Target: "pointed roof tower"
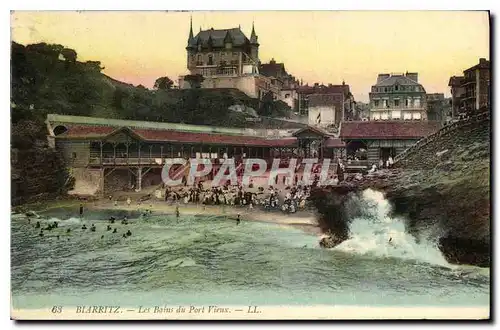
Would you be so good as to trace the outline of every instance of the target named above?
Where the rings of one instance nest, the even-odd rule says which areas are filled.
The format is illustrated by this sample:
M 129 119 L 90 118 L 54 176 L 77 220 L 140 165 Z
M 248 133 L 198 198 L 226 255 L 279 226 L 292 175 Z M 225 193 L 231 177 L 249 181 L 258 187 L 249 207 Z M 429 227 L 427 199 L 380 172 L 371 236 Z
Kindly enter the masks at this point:
M 250 43 L 255 45 L 259 45 L 258 42 L 258 38 L 255 32 L 254 26 L 254 22 L 252 22 L 252 30 L 250 39 Z
M 189 39 L 192 39 L 194 37 L 193 34 L 192 18 L 192 15 L 190 18 L 190 26 Z
M 188 40 L 188 48 L 194 46 L 195 43 L 194 42 L 195 40 L 194 39 L 192 23 L 192 17 L 191 15 L 190 22 L 190 30 Z

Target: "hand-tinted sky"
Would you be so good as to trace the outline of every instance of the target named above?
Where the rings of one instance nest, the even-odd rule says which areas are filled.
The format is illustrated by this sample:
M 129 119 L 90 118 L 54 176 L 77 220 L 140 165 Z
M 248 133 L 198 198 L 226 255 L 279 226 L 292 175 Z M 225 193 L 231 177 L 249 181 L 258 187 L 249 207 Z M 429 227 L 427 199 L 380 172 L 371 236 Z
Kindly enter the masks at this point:
M 240 27 L 249 38 L 253 20 L 260 44 L 260 58 L 263 63 L 273 58 L 278 62 L 284 62 L 288 72 L 310 84 L 315 82 L 339 84 L 345 79 L 357 100 L 366 102 L 371 85 L 375 83 L 378 72 L 418 72 L 420 81 L 429 93 L 438 92 L 449 94 L 447 85 L 450 75 L 460 75 L 465 68 L 475 65 L 480 57 L 489 58 L 489 20 L 487 12 L 440 11 L 378 11 L 325 11 L 187 12 L 122 12 L 13 12 L 12 17 L 12 39 L 23 44 L 39 42 L 58 43 L 76 50 L 80 60 L 99 60 L 105 68 L 104 73 L 119 80 L 152 87 L 156 78 L 166 75 L 177 81 L 178 76 L 186 73 L 186 45 L 191 14 L 195 35 L 200 29 Z

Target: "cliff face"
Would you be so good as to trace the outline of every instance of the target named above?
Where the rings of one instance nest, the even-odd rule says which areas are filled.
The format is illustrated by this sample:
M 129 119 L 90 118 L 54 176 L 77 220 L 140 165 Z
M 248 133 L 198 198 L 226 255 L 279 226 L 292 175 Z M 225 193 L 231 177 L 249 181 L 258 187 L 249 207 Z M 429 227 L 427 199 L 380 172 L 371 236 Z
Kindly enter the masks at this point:
M 74 181 L 69 175 L 63 160 L 55 150 L 41 146 L 33 146 L 32 148 L 24 150 L 18 150 L 16 153 L 16 158 L 11 165 L 11 204 L 14 205 L 48 199 L 63 195 L 70 189 Z
M 490 258 L 490 116 L 481 116 L 467 122 L 461 123 L 454 128 L 436 135 L 427 142 L 414 149 L 398 162 L 394 170 L 380 171 L 356 183 L 346 183 L 343 188 L 336 187 L 324 188 L 329 192 L 333 191 L 330 197 L 340 201 L 336 196 L 345 192 L 354 192 L 368 188 L 384 191 L 387 198 L 393 206 L 393 212 L 408 219 L 407 230 L 418 238 L 424 231 L 437 239 L 441 250 L 449 262 L 459 264 L 470 264 L 489 267 Z M 317 199 L 313 202 L 318 206 L 320 215 L 323 202 Z

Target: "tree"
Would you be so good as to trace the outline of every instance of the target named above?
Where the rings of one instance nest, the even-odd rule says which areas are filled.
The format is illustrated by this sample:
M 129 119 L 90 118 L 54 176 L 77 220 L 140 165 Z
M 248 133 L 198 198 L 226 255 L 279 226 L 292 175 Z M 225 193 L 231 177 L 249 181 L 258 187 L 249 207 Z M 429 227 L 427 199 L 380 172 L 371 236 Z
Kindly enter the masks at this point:
M 191 88 L 193 88 L 197 89 L 201 88 L 201 85 L 204 80 L 204 78 L 203 76 L 199 74 L 194 74 L 196 75 L 188 75 L 184 76 L 184 80 L 190 84 Z
M 38 52 L 37 53 L 46 55 L 50 57 L 56 58 L 60 55 L 64 48 L 64 46 L 57 44 L 38 43 L 36 44 L 32 44 L 25 46 L 28 51 Z
M 66 61 L 70 62 L 75 63 L 77 58 L 77 54 L 75 50 L 69 48 L 66 48 L 62 49 L 61 53 Z
M 101 67 L 101 62 L 99 61 L 86 61 L 85 63 L 88 68 L 95 71 L 100 72 L 105 68 L 103 67 Z
M 261 100 L 258 113 L 263 116 L 270 116 L 273 112 L 273 93 L 269 91 L 263 95 L 262 100 Z
M 155 89 L 164 90 L 170 89 L 172 87 L 173 83 L 173 82 L 170 78 L 165 76 L 166 77 L 161 77 L 157 79 L 156 80 L 154 86 Z

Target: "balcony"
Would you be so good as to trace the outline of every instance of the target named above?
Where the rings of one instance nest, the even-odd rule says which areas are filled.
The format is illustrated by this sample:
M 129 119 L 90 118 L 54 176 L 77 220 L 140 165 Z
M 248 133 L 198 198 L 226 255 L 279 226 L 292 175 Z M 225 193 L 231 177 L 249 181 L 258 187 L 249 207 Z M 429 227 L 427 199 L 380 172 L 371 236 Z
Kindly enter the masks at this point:
M 476 77 L 470 77 L 468 78 L 464 78 L 462 82 L 462 85 L 460 86 L 467 86 L 465 85 L 475 84 L 476 82 Z
M 202 76 L 207 77 L 233 77 L 238 76 L 238 70 L 236 66 L 227 66 L 223 67 L 217 66 L 210 66 L 212 67 L 204 66 L 206 67 L 198 68 L 198 71 Z
M 423 106 L 415 107 L 417 106 L 411 106 L 407 107 L 388 107 L 390 108 L 374 107 L 370 108 L 370 111 L 375 112 L 397 111 L 421 111 L 425 110 L 425 107 Z

